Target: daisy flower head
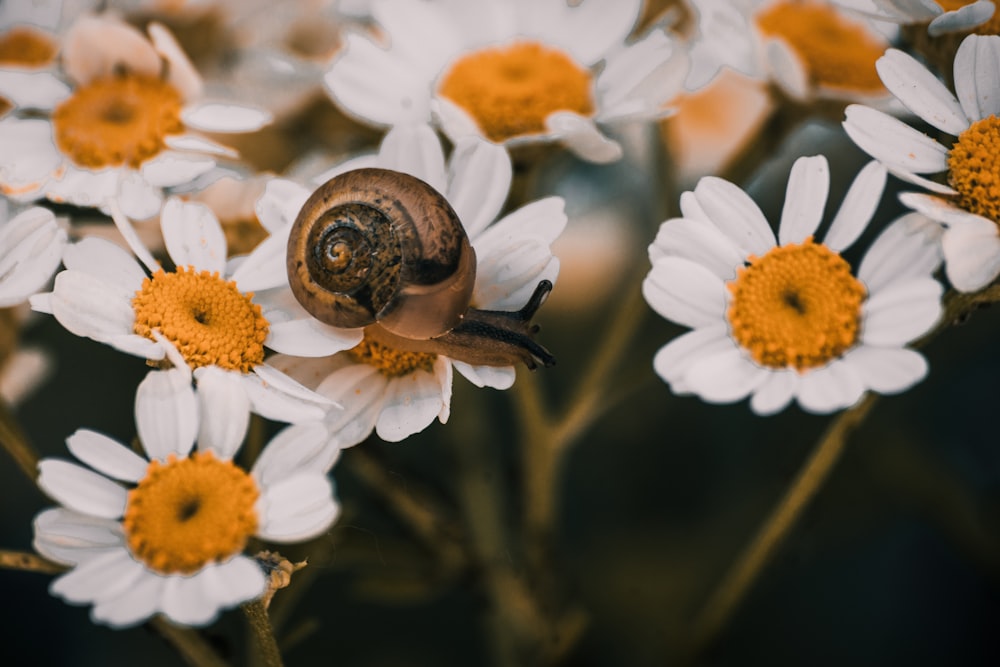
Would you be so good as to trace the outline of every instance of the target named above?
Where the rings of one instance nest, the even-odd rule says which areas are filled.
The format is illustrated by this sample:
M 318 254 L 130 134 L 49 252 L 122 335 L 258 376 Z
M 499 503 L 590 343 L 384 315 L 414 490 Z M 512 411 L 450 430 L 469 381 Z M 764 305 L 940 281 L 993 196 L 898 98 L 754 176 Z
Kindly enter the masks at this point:
M 868 390 L 884 393 L 901 392 L 923 378 L 928 370 L 924 357 L 904 345 L 926 332 L 939 318 L 941 286 L 931 276 L 939 263 L 938 226 L 915 213 L 893 222 L 871 246 L 855 274 L 841 255 L 864 231 L 881 197 L 887 172 L 875 161 L 857 175 L 821 243 L 813 237 L 822 217 L 829 186 L 829 171 L 825 157 L 798 158 L 789 178 L 777 239 L 760 209 L 740 188 L 722 179 L 707 176 L 681 198 L 682 217 L 664 222 L 649 250 L 652 267 L 642 287 L 649 306 L 665 318 L 694 329 L 665 345 L 654 357 L 654 368 L 675 393 L 696 395 L 711 403 L 730 403 L 749 396 L 752 410 L 761 415 L 777 413 L 794 399 L 808 412 L 827 413 L 852 405 Z
M 383 39 L 348 33 L 343 50 L 324 79 L 333 101 L 365 123 L 384 126 L 435 121 L 453 142 L 471 134 L 510 146 L 560 142 L 584 160 L 607 163 L 621 158 L 621 146 L 602 132 L 599 126 L 627 120 L 659 118 L 669 112 L 666 104 L 678 91 L 686 70 L 686 53 L 659 28 L 634 41 L 627 41 L 642 8 L 639 0 L 590 0 L 570 6 L 565 0 L 470 2 L 447 0 L 375 0 L 371 8 Z
M 72 604 L 91 605 L 92 620 L 114 627 L 132 626 L 158 613 L 181 625 L 202 626 L 214 620 L 221 610 L 258 597 L 266 591 L 266 576 L 256 559 L 243 553 L 251 537 L 279 543 L 301 542 L 325 532 L 339 515 L 339 505 L 327 473 L 339 454 L 319 422 L 289 426 L 267 444 L 249 472 L 233 462 L 246 433 L 246 419 L 221 392 L 210 398 L 192 388 L 185 368 L 151 372 L 138 387 L 135 404 L 136 424 L 144 456 L 100 433 L 81 428 L 67 439 L 68 449 L 80 463 L 50 458 L 40 461 L 38 485 L 61 506 L 42 511 L 34 520 L 34 547 L 45 557 L 72 568 L 51 583 L 50 592 Z
M 26 301 L 30 296 L 41 290 L 52 277 L 61 262 L 61 256 L 67 241 L 67 231 L 60 226 L 51 210 L 40 207 L 30 207 L 8 218 L 11 203 L 0 199 L 0 308 L 10 307 Z
M 551 364 L 551 356 L 531 339 L 530 319 L 557 276 L 559 264 L 549 248 L 566 224 L 562 198 L 551 197 L 528 204 L 496 220 L 510 188 L 512 172 L 510 159 L 503 147 L 473 136 L 459 141 L 446 165 L 440 140 L 430 126 L 397 126 L 387 134 L 377 155 L 358 159 L 324 175 L 323 179 L 342 173 L 358 175 L 358 167 L 373 167 L 415 176 L 446 198 L 469 238 L 475 262 L 475 276 L 470 305 L 485 318 L 510 329 L 527 364 Z M 427 427 L 435 418 L 444 423 L 450 414 L 453 370 L 476 385 L 506 390 L 516 380 L 512 358 L 484 360 L 444 345 L 445 336 L 416 341 L 393 335 L 377 324 L 356 330 L 356 341 L 335 354 L 306 360 L 292 350 L 271 360 L 277 367 L 344 408 L 328 415 L 331 432 L 342 447 L 357 444 L 374 430 L 382 440 L 399 441 Z M 297 317 L 301 327 L 323 326 L 294 301 L 290 291 L 275 296 L 274 309 L 285 307 L 289 319 Z M 470 309 L 461 322 L 475 320 Z M 448 334 L 467 331 L 459 325 Z
M 875 71 L 874 63 L 888 45 L 885 36 L 863 21 L 846 15 L 824 0 L 692 0 L 698 19 L 698 35 L 691 48 L 691 68 L 685 86 L 690 90 L 698 90 L 714 78 L 721 68 L 726 67 L 759 79 L 772 81 L 783 93 L 796 100 L 807 101 L 818 99 L 869 99 L 886 97 L 886 92 Z
M 47 199 L 108 211 L 108 201 L 116 198 L 129 216 L 143 220 L 157 213 L 162 203 L 162 189 L 187 183 L 214 168 L 218 157 L 234 157 L 236 153 L 196 132 L 249 132 L 270 123 L 270 114 L 262 109 L 203 100 L 201 78 L 169 31 L 155 23 L 148 27 L 148 37 L 110 15 L 81 17 L 65 34 L 61 47 L 62 77 L 51 71 L 0 70 L 0 94 L 13 102 L 15 111 L 0 122 L 0 190 L 9 197 L 21 200 Z
M 946 275 L 955 288 L 964 292 L 976 291 L 992 282 L 1000 272 L 1000 110 L 1000 37 L 970 35 L 961 42 L 954 63 L 955 94 L 913 58 L 899 50 L 889 50 L 878 62 L 879 73 L 891 92 L 920 119 L 956 140 L 942 144 L 900 120 L 864 106 L 849 105 L 843 125 L 848 135 L 861 149 L 884 164 L 896 176 L 927 191 L 903 193 L 899 198 L 905 205 L 941 223 L 945 228 L 942 241 Z M 944 174 L 944 183 L 921 174 Z
M 997 34 L 1000 29 L 1000 16 L 995 15 L 995 3 L 990 0 L 834 0 L 838 5 L 874 19 L 905 25 L 927 24 L 927 34 L 934 38 L 951 33 L 972 31 L 978 34 Z
M 270 325 L 243 280 L 264 288 L 284 282 L 283 272 L 267 274 L 266 248 L 228 263 L 225 238 L 218 220 L 207 206 L 170 197 L 160 214 L 160 225 L 169 258 L 175 269 L 166 271 L 140 241 L 134 227 L 111 200 L 112 216 L 135 256 L 109 241 L 91 236 L 67 247 L 62 255 L 65 269 L 56 275 L 53 290 L 31 298 L 32 309 L 51 314 L 71 333 L 101 342 L 155 364 L 170 362 L 175 366 L 193 369 L 197 380 L 207 368 L 223 369 L 242 405 L 266 417 L 280 421 L 295 422 L 321 417 L 330 404 L 264 362 L 265 347 L 269 342 Z

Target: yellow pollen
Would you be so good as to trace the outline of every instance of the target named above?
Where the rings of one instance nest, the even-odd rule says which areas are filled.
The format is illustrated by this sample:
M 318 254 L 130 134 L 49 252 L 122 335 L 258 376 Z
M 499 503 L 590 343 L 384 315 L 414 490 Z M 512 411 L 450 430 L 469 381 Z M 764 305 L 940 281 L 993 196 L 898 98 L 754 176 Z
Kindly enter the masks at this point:
M 996 116 L 990 116 L 972 124 L 959 135 L 949 154 L 948 160 L 950 185 L 959 193 L 956 202 L 959 206 L 975 214 L 984 216 L 1000 224 L 1000 119 Z
M 260 492 L 252 477 L 229 461 L 219 461 L 209 450 L 179 460 L 172 454 L 165 463 L 151 461 L 145 476 L 128 495 L 123 525 L 128 545 L 133 555 L 151 569 L 164 574 L 193 574 L 212 562 L 224 561 L 241 552 L 247 541 L 257 530 L 259 520 L 254 507 Z
M 828 88 L 867 93 L 881 93 L 884 88 L 875 68 L 875 61 L 884 54 L 886 46 L 866 31 L 861 24 L 845 17 L 828 4 L 811 1 L 786 0 L 775 4 L 756 16 L 756 23 L 765 35 L 781 38 L 804 60 L 811 83 Z
M 1000 12 L 994 11 L 993 16 L 984 23 L 962 34 L 995 35 L 1000 34 Z M 937 4 L 946 11 L 953 11 L 971 4 L 977 0 L 937 0 Z
M 0 36 L 0 65 L 28 67 L 39 67 L 51 63 L 55 58 L 57 47 L 55 41 L 43 32 L 28 27 L 20 26 L 11 29 Z
M 157 330 L 175 345 L 188 363 L 194 368 L 211 365 L 247 373 L 264 359 L 263 343 L 269 331 L 268 321 L 262 316 L 260 305 L 251 303 L 252 293 L 241 293 L 234 282 L 221 279 L 217 272 L 197 272 L 191 267 L 179 267 L 175 273 L 167 273 L 161 270 L 145 280 L 131 303 L 135 312 L 135 333 L 152 339 L 152 330 Z
M 864 287 L 853 275 L 845 259 L 810 238 L 800 244 L 790 244 L 772 249 L 761 258 L 751 257 L 749 266 L 739 270 L 736 279 L 726 285 L 733 295 L 727 315 L 734 339 L 761 365 L 772 368 L 793 368 L 802 371 L 827 364 L 854 345 L 858 336 L 862 302 L 867 294 Z
M 485 136 L 498 143 L 512 137 L 545 132 L 545 118 L 555 111 L 568 110 L 588 117 L 594 110 L 591 93 L 591 74 L 562 51 L 533 42 L 519 42 L 507 46 L 482 49 L 462 57 L 442 76 L 439 93 L 461 107 L 475 119 Z
M 396 350 L 366 336 L 357 346 L 346 352 L 357 361 L 374 366 L 385 376 L 391 378 L 400 377 L 419 370 L 431 372 L 437 355 L 429 353 Z
M 60 104 L 53 112 L 52 119 L 56 144 L 76 165 L 92 169 L 125 165 L 136 169 L 145 161 L 159 154 L 165 147 L 165 137 L 185 130 L 180 118 L 182 102 L 179 94 L 172 86 L 157 78 L 132 74 L 102 78 L 76 88 L 72 96 Z

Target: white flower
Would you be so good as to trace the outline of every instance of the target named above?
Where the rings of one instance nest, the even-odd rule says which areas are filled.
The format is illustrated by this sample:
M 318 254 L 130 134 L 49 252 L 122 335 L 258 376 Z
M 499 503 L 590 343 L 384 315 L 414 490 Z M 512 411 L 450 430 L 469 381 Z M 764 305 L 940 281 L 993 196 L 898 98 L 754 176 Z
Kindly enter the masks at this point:
M 989 21 L 994 15 L 995 3 L 988 0 L 969 0 L 957 9 L 946 10 L 941 4 L 932 0 L 834 0 L 838 5 L 875 19 L 901 24 L 929 23 L 927 32 L 933 37 L 949 33 L 966 31 L 980 26 Z
M 690 90 L 699 90 L 714 78 L 721 68 L 727 67 L 757 79 L 774 81 L 786 95 L 798 100 L 811 100 L 817 98 L 853 99 L 879 99 L 887 96 L 874 71 L 874 62 L 887 46 L 887 39 L 873 27 L 846 16 L 824 1 L 796 2 L 789 0 L 692 0 L 698 19 L 698 36 L 690 49 L 691 69 L 684 86 Z
M 218 221 L 206 206 L 170 197 L 159 218 L 167 251 L 177 270 L 166 273 L 141 242 L 130 222 L 111 201 L 113 219 L 139 260 L 111 242 L 91 237 L 67 247 L 62 256 L 66 269 L 56 275 L 53 291 L 32 296 L 33 309 L 52 314 L 69 332 L 108 344 L 118 350 L 158 362 L 167 357 L 175 366 L 192 367 L 199 382 L 206 367 L 226 369 L 231 386 L 255 412 L 275 420 L 293 422 L 318 418 L 331 404 L 264 362 L 264 346 L 269 344 L 268 322 L 241 283 L 245 274 L 252 274 L 257 285 L 272 286 L 288 281 L 283 270 L 272 272 L 260 268 L 262 252 L 227 263 L 226 242 Z
M 0 121 L 0 188 L 5 195 L 18 200 L 32 200 L 42 197 L 79 206 L 100 208 L 107 213 L 109 199 L 120 199 L 122 209 L 133 218 L 146 219 L 160 210 L 163 188 L 184 184 L 215 167 L 217 156 L 234 157 L 233 151 L 193 132 L 248 132 L 270 123 L 270 113 L 256 108 L 201 100 L 203 82 L 167 28 L 154 23 L 149 26 L 149 40 L 130 26 L 108 17 L 83 17 L 69 30 L 62 45 L 63 70 L 71 85 L 52 72 L 0 69 L 0 94 L 15 103 L 16 111 L 32 111 L 25 117 L 13 116 Z M 38 112 L 47 112 L 47 118 L 37 118 Z
M 204 625 L 215 619 L 220 610 L 260 596 L 265 590 L 266 576 L 256 561 L 242 552 L 250 536 L 281 543 L 301 542 L 326 531 L 340 512 L 327 473 L 339 454 L 319 422 L 287 427 L 268 443 L 248 474 L 231 462 L 246 435 L 246 415 L 231 405 L 224 391 L 193 391 L 186 370 L 153 371 L 140 383 L 135 404 L 137 430 L 147 458 L 97 432 L 80 429 L 66 440 L 70 450 L 85 466 L 57 459 L 44 459 L 39 465 L 38 485 L 62 507 L 42 511 L 34 520 L 35 550 L 50 559 L 73 567 L 51 583 L 50 592 L 74 604 L 92 604 L 92 620 L 115 627 L 131 626 L 159 613 L 181 625 Z
M 472 304 L 482 310 L 518 311 L 532 300 L 541 280 L 555 281 L 559 265 L 549 246 L 566 224 L 562 198 L 550 197 L 524 206 L 493 223 L 507 196 L 512 174 L 509 158 L 504 148 L 471 136 L 459 142 L 446 167 L 440 141 L 429 126 L 397 126 L 388 133 L 377 156 L 354 160 L 324 175 L 329 176 L 366 165 L 413 174 L 446 196 L 467 231 L 478 261 Z M 353 342 L 343 341 L 341 350 L 353 349 L 322 358 L 305 359 L 279 355 L 270 361 L 310 388 L 343 406 L 343 411 L 331 411 L 327 420 L 340 446 L 356 445 L 374 430 L 383 440 L 398 441 L 424 429 L 436 418 L 443 423 L 449 417 L 453 368 L 477 386 L 507 389 L 515 382 L 515 367 L 475 365 L 439 355 L 393 350 L 364 339 L 356 332 Z M 316 321 L 294 302 L 289 290 L 260 295 L 269 319 L 294 322 L 299 331 L 333 329 Z M 299 341 L 283 346 L 276 339 L 272 349 L 301 357 L 307 354 Z M 282 208 L 266 194 L 259 209 L 262 221 Z M 308 193 L 282 181 L 279 189 L 284 189 L 300 207 Z M 332 354 L 334 342 L 316 337 L 316 356 Z M 287 219 L 292 209 L 286 206 L 282 217 Z M 280 242 L 283 246 L 288 234 L 286 226 Z
M 59 266 L 63 249 L 67 242 L 67 233 L 57 222 L 52 211 L 39 207 L 28 208 L 8 220 L 6 216 L 8 207 L 7 202 L 0 200 L 0 308 L 9 307 L 23 302 L 44 287 Z
M 345 46 L 325 78 L 332 98 L 347 111 L 367 123 L 386 126 L 428 122 L 435 118 L 452 141 L 471 134 L 512 145 L 559 141 L 585 160 L 608 163 L 621 157 L 621 147 L 598 130 L 598 124 L 660 117 L 669 112 L 665 105 L 678 91 L 686 69 L 686 56 L 662 30 L 655 30 L 633 42 L 626 42 L 642 6 L 639 0 L 592 0 L 569 7 L 564 0 L 473 2 L 466 1 L 376 0 L 371 8 L 384 40 L 348 33 Z
M 852 405 L 868 390 L 891 394 L 902 391 L 924 378 L 928 367 L 922 355 L 904 346 L 927 331 L 939 319 L 941 286 L 930 276 L 940 262 L 937 225 L 913 213 L 892 223 L 871 246 L 855 276 L 839 253 L 850 246 L 864 230 L 879 201 L 886 177 L 884 169 L 873 161 L 858 174 L 821 244 L 811 239 L 822 218 L 829 187 L 828 164 L 822 156 L 797 159 L 790 176 L 777 240 L 758 206 L 736 185 L 714 177 L 703 178 L 693 192 L 685 192 L 680 200 L 684 217 L 665 221 L 649 251 L 653 266 L 642 287 L 646 300 L 662 316 L 694 329 L 670 342 L 655 355 L 654 368 L 676 394 L 694 394 L 711 403 L 729 403 L 751 395 L 751 408 L 760 415 L 780 412 L 793 398 L 808 412 L 826 413 Z
M 907 192 L 899 197 L 904 204 L 943 224 L 947 228 L 942 238 L 946 275 L 958 291 L 973 292 L 992 282 L 1000 272 L 1000 195 L 995 184 L 1000 175 L 1000 95 L 1000 37 L 970 35 L 963 40 L 954 59 L 954 76 L 957 98 L 932 74 L 909 55 L 897 50 L 889 50 L 878 62 L 879 73 L 889 90 L 919 118 L 942 132 L 958 137 L 950 148 L 897 119 L 870 108 L 854 105 L 847 107 L 844 128 L 858 146 L 885 165 L 896 177 L 929 190 L 931 194 Z M 947 172 L 947 185 L 920 175 Z

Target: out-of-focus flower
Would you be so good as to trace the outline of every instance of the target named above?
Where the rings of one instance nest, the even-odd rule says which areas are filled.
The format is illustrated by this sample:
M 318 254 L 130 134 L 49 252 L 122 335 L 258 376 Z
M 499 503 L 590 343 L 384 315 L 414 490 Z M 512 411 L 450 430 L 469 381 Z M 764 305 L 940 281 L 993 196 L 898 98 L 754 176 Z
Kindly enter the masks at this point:
M 349 34 L 343 51 L 325 78 L 333 99 L 348 112 L 368 123 L 387 126 L 436 120 L 452 141 L 473 134 L 510 146 L 559 141 L 583 159 L 607 163 L 621 157 L 621 147 L 602 133 L 598 125 L 637 119 L 653 119 L 669 113 L 666 104 L 679 89 L 687 68 L 686 53 L 659 28 L 632 42 L 627 41 L 642 5 L 638 0 L 591 0 L 570 7 L 562 0 L 476 2 L 456 1 L 385 0 L 373 3 L 373 15 L 382 30 L 377 38 Z
M 876 19 L 905 25 L 927 23 L 929 35 L 933 37 L 955 32 L 973 31 L 979 34 L 996 34 L 1000 28 L 1000 16 L 995 15 L 995 3 L 988 0 L 832 0 L 837 4 L 845 8 Z
M 53 292 L 35 295 L 30 301 L 35 310 L 52 314 L 67 330 L 156 363 L 168 358 L 175 366 L 192 367 L 199 382 L 206 368 L 221 368 L 235 398 L 245 407 L 274 420 L 294 422 L 318 418 L 330 404 L 264 362 L 264 347 L 269 344 L 269 323 L 249 293 L 240 284 L 244 276 L 252 276 L 258 285 L 273 286 L 285 280 L 283 271 L 268 278 L 259 252 L 227 265 L 225 239 L 218 221 L 206 206 L 171 197 L 159 217 L 165 246 L 177 270 L 165 272 L 139 240 L 129 220 L 113 205 L 112 216 L 137 257 L 106 240 L 90 237 L 65 248 L 63 259 L 66 269 L 56 275 Z
M 444 195 L 462 221 L 478 260 L 471 306 L 484 310 L 512 311 L 526 306 L 542 279 L 554 282 L 560 265 L 549 247 L 566 224 L 562 198 L 551 197 L 528 204 L 494 222 L 508 194 L 512 176 L 510 160 L 504 148 L 473 136 L 460 141 L 446 166 L 440 142 L 430 126 L 397 126 L 388 133 L 377 156 L 357 159 L 327 173 L 323 178 L 364 166 L 395 170 L 416 176 Z M 328 420 L 332 433 L 342 447 L 357 444 L 375 430 L 382 439 L 396 442 L 426 428 L 436 418 L 443 422 L 449 417 L 453 368 L 478 387 L 509 388 L 515 380 L 514 366 L 480 366 L 434 354 L 393 349 L 355 329 L 355 341 L 331 356 L 306 360 L 278 354 L 271 362 L 302 383 L 343 406 L 344 410 L 331 411 Z M 270 184 L 259 209 L 262 221 L 274 216 L 291 222 L 309 192 L 279 180 Z M 274 321 L 296 322 L 300 330 L 325 328 L 296 303 L 288 289 L 260 295 L 267 314 Z M 277 339 L 272 348 L 290 355 L 304 356 L 299 342 L 283 347 Z M 336 352 L 325 339 L 317 339 L 316 351 L 327 345 L 327 355 Z M 286 204 L 281 205 L 275 193 L 284 190 Z M 280 238 L 288 239 L 287 224 Z
M 730 403 L 751 395 L 751 408 L 758 414 L 778 413 L 794 399 L 809 412 L 826 413 L 852 405 L 867 391 L 896 394 L 924 378 L 928 367 L 922 355 L 904 346 L 927 331 L 939 319 L 941 285 L 930 276 L 940 263 L 939 226 L 917 214 L 908 214 L 890 225 L 872 244 L 855 275 L 840 254 L 862 234 L 881 197 L 887 172 L 875 161 L 859 172 L 821 244 L 813 240 L 827 200 L 829 177 L 827 161 L 821 156 L 797 159 L 790 176 L 777 240 L 758 206 L 736 185 L 714 177 L 703 178 L 693 192 L 685 192 L 680 200 L 684 217 L 665 221 L 649 251 L 653 266 L 642 287 L 647 301 L 660 315 L 694 329 L 670 342 L 655 355 L 654 368 L 676 394 L 694 394 L 712 403 Z
M 960 291 L 976 291 L 993 281 L 1000 272 L 1000 117 L 1000 37 L 970 35 L 963 40 L 954 61 L 954 77 L 957 97 L 915 59 L 899 50 L 889 50 L 877 65 L 887 87 L 908 108 L 929 125 L 958 138 L 950 148 L 893 117 L 861 105 L 848 106 L 843 128 L 859 147 L 884 164 L 897 177 L 928 190 L 930 194 L 912 192 L 900 194 L 901 202 L 946 226 L 942 239 L 945 267 L 950 282 Z M 946 184 L 919 176 L 946 172 Z
M 773 81 L 784 93 L 797 100 L 824 98 L 857 100 L 887 97 L 873 64 L 887 46 L 887 38 L 866 23 L 846 15 L 824 0 L 691 0 L 698 15 L 698 35 L 691 48 L 691 70 L 685 84 L 689 90 L 698 90 L 713 78 L 721 68 L 727 67 L 759 79 Z
M 222 392 L 208 399 L 201 388 L 195 394 L 186 368 L 151 372 L 138 387 L 135 405 L 137 429 L 146 457 L 97 432 L 81 429 L 67 439 L 68 449 L 83 465 L 57 459 L 44 459 L 39 465 L 38 485 L 62 507 L 42 511 L 34 520 L 34 545 L 39 554 L 73 568 L 52 582 L 51 593 L 73 604 L 92 604 L 92 620 L 115 627 L 131 626 L 159 613 L 181 625 L 204 625 L 215 619 L 220 610 L 260 596 L 266 589 L 266 576 L 257 561 L 243 553 L 250 537 L 281 543 L 301 542 L 327 531 L 340 512 L 327 473 L 339 454 L 322 425 L 316 422 L 287 427 L 267 444 L 249 473 L 232 462 L 246 435 L 247 421 Z
M 63 250 L 67 242 L 67 232 L 60 226 L 52 212 L 42 207 L 30 207 L 7 220 L 7 201 L 0 201 L 0 308 L 12 306 L 23 302 L 43 288 L 59 266 Z
M 5 195 L 18 200 L 32 200 L 44 196 L 52 200 L 107 210 L 109 200 L 118 199 L 127 215 L 144 220 L 157 212 L 162 204 L 162 188 L 181 185 L 214 168 L 218 156 L 234 157 L 233 151 L 191 131 L 248 132 L 270 123 L 271 115 L 262 109 L 203 100 L 201 79 L 171 34 L 159 24 L 149 25 L 149 41 L 135 29 L 110 16 L 81 18 L 67 33 L 62 44 L 62 65 L 69 84 L 51 72 L 0 69 L 0 94 L 14 102 L 17 111 L 32 111 L 28 117 L 10 117 L 0 121 L 0 187 Z M 39 112 L 48 112 L 48 118 L 32 117 Z

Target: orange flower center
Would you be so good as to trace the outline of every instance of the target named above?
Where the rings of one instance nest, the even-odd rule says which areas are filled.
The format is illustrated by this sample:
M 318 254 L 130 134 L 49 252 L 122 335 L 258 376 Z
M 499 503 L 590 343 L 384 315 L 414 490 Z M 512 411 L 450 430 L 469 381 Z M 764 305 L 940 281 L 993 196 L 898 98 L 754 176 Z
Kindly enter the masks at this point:
M 346 352 L 356 361 L 371 365 L 378 369 L 384 376 L 391 378 L 400 377 L 419 370 L 433 372 L 433 368 L 436 358 L 436 354 L 397 350 L 371 338 L 366 334 L 365 338 L 356 346 Z
M 983 216 L 1000 223 L 1000 119 L 996 116 L 990 116 L 974 123 L 958 137 L 949 154 L 948 160 L 949 170 L 949 181 L 953 188 L 958 191 L 957 204 L 972 213 Z
M 35 29 L 19 25 L 0 35 L 0 65 L 9 66 L 32 67 L 40 67 L 51 63 L 55 58 L 57 51 L 56 42 L 48 35 Z

